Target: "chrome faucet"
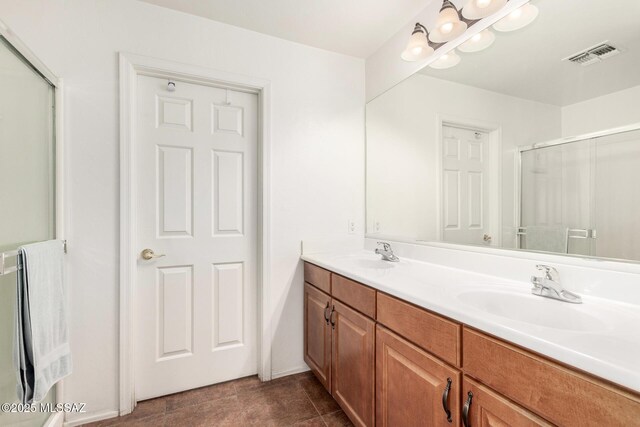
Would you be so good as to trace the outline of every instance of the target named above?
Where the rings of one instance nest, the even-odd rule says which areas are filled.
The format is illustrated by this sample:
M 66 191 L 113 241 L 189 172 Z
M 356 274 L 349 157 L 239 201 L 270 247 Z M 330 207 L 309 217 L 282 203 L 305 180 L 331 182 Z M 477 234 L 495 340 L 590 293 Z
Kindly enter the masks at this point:
M 577 304 L 583 303 L 580 296 L 565 289 L 561 285 L 558 271 L 553 267 L 545 265 L 536 265 L 537 269 L 545 273 L 543 277 L 532 276 L 531 281 L 534 286 L 531 290 L 532 294 Z
M 375 249 L 375 253 L 381 255 L 383 260 L 393 262 L 398 262 L 399 258 L 394 254 L 390 244 L 387 242 L 377 242 L 378 245 L 382 245 L 382 250 L 381 248 L 377 248 Z

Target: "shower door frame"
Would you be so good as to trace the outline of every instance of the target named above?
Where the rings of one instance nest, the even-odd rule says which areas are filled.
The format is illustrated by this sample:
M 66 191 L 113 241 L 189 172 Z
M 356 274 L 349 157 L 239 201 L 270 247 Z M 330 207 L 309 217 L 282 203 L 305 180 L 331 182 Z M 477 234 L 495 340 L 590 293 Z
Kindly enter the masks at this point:
M 6 24 L 0 20 L 0 35 L 28 62 L 30 66 L 44 78 L 53 87 L 53 101 L 54 105 L 52 123 L 54 127 L 53 133 L 55 153 L 53 152 L 55 181 L 54 195 L 55 215 L 55 239 L 65 239 L 65 219 L 64 190 L 65 184 L 63 114 L 63 79 L 55 75 L 20 39 Z M 42 427 L 59 427 L 63 425 L 64 419 L 64 412 L 52 412 Z M 64 403 L 64 379 L 55 384 L 56 403 Z M 70 284 L 67 280 L 67 289 Z
M 514 186 L 516 193 L 516 209 L 515 216 L 516 220 L 515 239 L 515 248 L 519 250 L 529 251 L 526 249 L 521 248 L 522 238 L 518 233 L 522 225 L 522 154 L 529 151 L 588 140 L 624 133 L 640 130 L 640 121 L 633 124 L 591 132 L 568 137 L 565 137 L 518 147 L 515 169 L 516 185 Z M 563 255 L 575 256 L 577 255 L 568 253 Z M 590 255 L 590 257 L 599 258 L 595 256 Z M 626 260 L 616 260 L 624 262 Z

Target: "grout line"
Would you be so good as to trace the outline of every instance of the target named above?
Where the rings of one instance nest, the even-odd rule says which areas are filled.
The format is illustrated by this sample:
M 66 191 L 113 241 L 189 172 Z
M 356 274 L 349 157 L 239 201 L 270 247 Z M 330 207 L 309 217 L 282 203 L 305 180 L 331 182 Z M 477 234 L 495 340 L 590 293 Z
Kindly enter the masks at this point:
M 307 398 L 311 403 L 313 408 L 316 410 L 317 414 L 318 415 L 322 417 L 322 415 L 319 410 L 318 408 L 307 392 L 305 388 L 300 385 L 301 388 L 303 392 Z M 324 418 L 323 421 L 324 423 Z

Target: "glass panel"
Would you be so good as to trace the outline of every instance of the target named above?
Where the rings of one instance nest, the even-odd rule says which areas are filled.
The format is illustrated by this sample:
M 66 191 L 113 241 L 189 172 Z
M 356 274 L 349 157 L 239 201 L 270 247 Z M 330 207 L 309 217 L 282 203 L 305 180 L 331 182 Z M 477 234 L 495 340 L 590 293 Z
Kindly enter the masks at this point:
M 593 239 L 582 238 L 585 230 L 593 229 L 594 189 L 593 183 L 595 170 L 594 155 L 594 140 L 584 140 L 578 142 L 531 150 L 522 153 L 521 162 L 521 224 L 522 228 L 518 245 L 522 249 L 583 255 L 595 255 L 595 243 Z
M 518 246 L 523 249 L 545 251 L 560 252 L 558 246 L 563 230 L 567 230 L 566 253 L 629 260 L 640 260 L 640 223 L 637 219 L 640 203 L 640 131 L 638 130 L 522 152 L 521 159 L 521 229 Z
M 0 251 L 11 250 L 24 243 L 49 239 L 55 236 L 54 128 L 54 92 L 52 86 L 38 74 L 0 36 L 0 131 Z M 13 340 L 16 281 L 15 273 L 0 276 L 0 403 L 16 402 L 16 375 L 13 365 Z M 0 426 L 41 426 L 48 418 L 48 413 L 0 413 Z M 44 402 L 55 402 L 53 389 L 46 398 Z
M 595 161 L 596 167 L 594 216 L 597 233 L 597 246 L 595 254 L 600 257 L 640 260 L 640 222 L 637 217 L 640 210 L 640 131 L 635 131 L 603 137 L 596 140 L 596 150 Z

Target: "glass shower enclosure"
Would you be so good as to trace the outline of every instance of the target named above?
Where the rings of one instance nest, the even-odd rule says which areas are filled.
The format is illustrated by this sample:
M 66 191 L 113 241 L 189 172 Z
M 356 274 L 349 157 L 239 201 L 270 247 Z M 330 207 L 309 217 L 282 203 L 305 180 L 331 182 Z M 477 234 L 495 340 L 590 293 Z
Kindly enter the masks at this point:
M 0 252 L 12 250 L 25 243 L 55 238 L 55 87 L 15 49 L 4 37 L 0 36 Z M 13 362 L 14 334 L 14 314 L 16 302 L 16 273 L 0 275 L 0 403 L 16 402 L 16 373 Z M 0 412 L 0 426 L 42 426 L 49 417 L 49 413 L 10 413 Z M 55 391 L 51 390 L 44 402 L 55 402 Z
M 560 144 L 527 149 L 521 153 L 521 207 L 519 237 L 519 248 L 627 260 L 640 261 L 640 222 L 638 218 L 640 207 L 640 126 L 632 126 L 629 130 L 605 132 L 598 136 Z

